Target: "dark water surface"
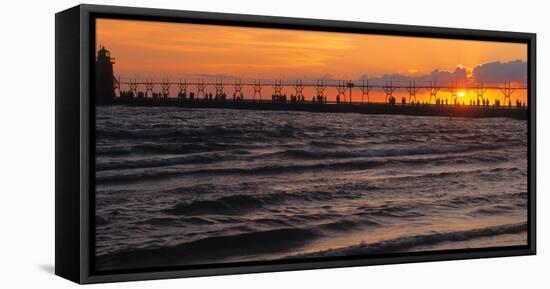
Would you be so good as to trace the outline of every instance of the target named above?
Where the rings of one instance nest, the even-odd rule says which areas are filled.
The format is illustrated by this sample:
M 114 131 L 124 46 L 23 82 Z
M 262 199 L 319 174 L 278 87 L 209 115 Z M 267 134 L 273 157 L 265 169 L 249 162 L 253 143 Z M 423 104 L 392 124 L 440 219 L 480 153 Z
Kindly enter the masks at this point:
M 350 255 L 410 251 L 524 245 L 527 241 L 527 125 L 525 121 L 501 118 L 479 119 L 294 112 L 279 112 L 161 107 L 104 106 L 97 108 L 96 123 L 96 252 L 98 269 L 130 268 L 306 257 Z

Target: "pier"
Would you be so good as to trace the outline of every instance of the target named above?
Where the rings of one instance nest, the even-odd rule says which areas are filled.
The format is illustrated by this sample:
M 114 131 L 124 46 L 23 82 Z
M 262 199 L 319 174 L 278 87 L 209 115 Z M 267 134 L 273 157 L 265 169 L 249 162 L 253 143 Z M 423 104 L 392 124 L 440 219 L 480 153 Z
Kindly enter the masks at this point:
M 435 80 L 423 81 L 411 80 L 406 83 L 395 81 L 373 82 L 366 79 L 362 81 L 322 79 L 307 82 L 302 80 L 262 79 L 245 80 L 237 79 L 223 79 L 207 80 L 201 79 L 190 81 L 184 79 L 177 81 L 166 79 L 160 81 L 131 79 L 122 81 L 120 77 L 115 77 L 113 70 L 114 59 L 105 48 L 100 47 L 96 63 L 96 79 L 96 104 L 119 104 L 141 106 L 176 106 L 192 108 L 220 108 L 266 110 L 286 110 L 318 112 L 381 114 L 457 117 L 509 117 L 519 119 L 527 119 L 528 105 L 517 98 L 512 102 L 513 93 L 520 90 L 528 91 L 525 85 L 513 85 L 508 81 L 501 83 L 486 83 L 479 81 L 474 84 L 460 84 L 456 82 L 439 82 Z M 477 96 L 467 102 L 458 98 L 471 91 Z M 384 96 L 384 102 L 372 102 L 371 98 L 374 92 Z M 486 96 L 489 90 L 500 91 L 498 95 Z M 420 101 L 418 95 L 425 93 L 427 100 Z
M 318 112 L 351 112 L 355 113 L 458 117 L 509 117 L 519 119 L 527 119 L 527 105 L 519 100 L 512 104 L 512 95 L 515 90 L 527 89 L 523 87 L 512 88 L 510 83 L 487 85 L 479 82 L 475 86 L 441 85 L 434 81 L 426 85 L 419 85 L 413 81 L 405 85 L 397 85 L 390 81 L 383 84 L 370 84 L 367 80 L 357 84 L 352 81 L 342 81 L 332 84 L 328 84 L 320 80 L 313 83 L 306 83 L 300 80 L 293 82 L 258 80 L 251 82 L 236 81 L 232 83 L 225 83 L 221 80 L 206 82 L 202 80 L 195 82 L 171 82 L 167 80 L 159 82 L 139 82 L 135 80 L 126 82 L 116 80 L 114 86 L 116 93 L 112 103 L 141 106 L 176 106 L 192 108 L 219 108 L 269 110 L 288 110 Z M 466 92 L 470 90 L 476 94 L 476 100 L 465 103 L 458 101 L 458 91 Z M 370 102 L 370 95 L 377 90 L 385 95 L 385 102 Z M 502 97 L 487 98 L 484 94 L 490 89 L 501 91 Z M 424 90 L 429 96 L 428 101 L 420 102 L 416 95 Z M 335 100 L 327 100 L 326 90 L 332 88 L 336 93 Z M 272 94 L 268 96 L 262 95 L 262 90 L 267 87 L 271 88 Z M 308 87 L 313 89 L 313 95 L 307 97 L 303 90 Z M 170 95 L 170 87 L 176 87 L 178 92 Z M 245 98 L 244 88 L 250 90 L 252 94 Z M 397 101 L 396 92 L 402 92 L 401 100 Z M 360 102 L 354 97 L 354 93 L 360 93 Z M 446 96 L 441 92 L 448 91 Z M 128 90 L 120 89 L 127 86 Z M 213 92 L 207 92 L 210 87 Z M 157 87 L 158 91 L 153 90 Z

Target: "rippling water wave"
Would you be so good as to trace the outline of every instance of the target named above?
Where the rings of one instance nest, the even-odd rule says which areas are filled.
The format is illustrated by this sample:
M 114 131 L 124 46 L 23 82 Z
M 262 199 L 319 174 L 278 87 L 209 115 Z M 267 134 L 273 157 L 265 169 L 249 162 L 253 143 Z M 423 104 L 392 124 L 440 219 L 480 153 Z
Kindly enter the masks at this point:
M 510 119 L 477 119 L 293 112 L 270 112 L 212 109 L 187 109 L 172 107 L 142 107 L 107 106 L 96 108 L 96 260 L 99 269 L 131 268 L 307 257 L 354 255 L 408 251 L 526 245 L 527 199 L 527 122 Z

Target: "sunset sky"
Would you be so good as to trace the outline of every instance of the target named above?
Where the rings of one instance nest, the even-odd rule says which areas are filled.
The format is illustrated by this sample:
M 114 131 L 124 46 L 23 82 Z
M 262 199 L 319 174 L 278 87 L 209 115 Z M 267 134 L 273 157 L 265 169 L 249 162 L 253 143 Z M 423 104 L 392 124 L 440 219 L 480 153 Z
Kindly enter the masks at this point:
M 115 74 L 121 78 L 188 79 L 210 77 L 220 79 L 251 78 L 274 79 L 348 79 L 357 80 L 367 77 L 375 81 L 393 80 L 397 82 L 408 79 L 448 81 L 455 80 L 460 83 L 473 82 L 479 79 L 488 82 L 512 81 L 519 85 L 527 80 L 527 45 L 523 44 L 480 41 L 439 39 L 291 30 L 204 25 L 104 19 L 98 19 L 96 26 L 96 47 L 105 46 L 116 60 Z M 517 95 L 523 98 L 525 93 L 519 91 Z

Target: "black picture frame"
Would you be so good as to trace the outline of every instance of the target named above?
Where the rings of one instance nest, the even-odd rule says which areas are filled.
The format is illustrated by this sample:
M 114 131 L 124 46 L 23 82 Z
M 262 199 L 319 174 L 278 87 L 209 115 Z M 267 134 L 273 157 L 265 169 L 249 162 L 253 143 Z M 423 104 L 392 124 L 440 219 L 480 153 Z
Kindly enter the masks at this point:
M 525 33 L 370 23 L 232 14 L 93 5 L 84 4 L 57 13 L 55 19 L 55 56 L 56 60 L 55 73 L 55 129 L 56 188 L 55 199 L 55 274 L 81 284 L 121 281 L 248 273 L 405 263 L 495 257 L 530 255 L 536 254 L 536 33 Z M 397 253 L 356 257 L 340 257 L 249 262 L 162 268 L 107 271 L 96 271 L 94 265 L 94 159 L 94 123 L 95 107 L 93 99 L 93 65 L 95 58 L 95 21 L 97 17 L 104 18 L 146 20 L 240 26 L 374 34 L 457 39 L 481 40 L 524 43 L 528 46 L 528 246 L 522 246 L 481 249 L 464 249 L 444 251 Z

